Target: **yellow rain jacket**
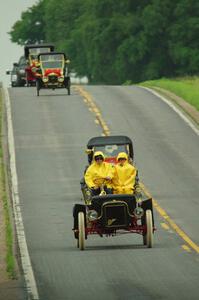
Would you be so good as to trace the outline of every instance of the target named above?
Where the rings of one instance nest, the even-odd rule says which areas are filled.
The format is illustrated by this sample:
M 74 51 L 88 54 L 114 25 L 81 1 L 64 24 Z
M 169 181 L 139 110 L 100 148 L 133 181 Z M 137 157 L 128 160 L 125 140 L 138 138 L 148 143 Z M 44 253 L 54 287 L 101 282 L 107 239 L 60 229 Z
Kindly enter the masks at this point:
M 103 159 L 105 157 L 101 151 L 98 151 L 94 153 L 93 161 L 86 171 L 85 176 L 85 181 L 88 187 L 91 188 L 98 188 L 102 186 L 102 185 L 106 185 L 108 189 L 109 188 L 112 188 L 111 182 L 112 181 L 104 179 L 107 177 L 113 178 L 114 167 L 110 164 L 103 161 L 100 165 L 96 163 L 95 159 L 95 155 L 96 156 L 102 155 Z
M 115 168 L 115 172 L 113 180 L 113 185 L 114 193 L 117 194 L 131 194 L 134 192 L 134 188 L 136 176 L 136 172 L 137 172 L 135 167 L 129 163 L 128 162 L 128 157 L 126 153 L 124 152 L 120 152 L 117 157 L 117 162 L 119 158 L 126 158 L 126 160 L 123 166 L 118 163 L 116 164 Z

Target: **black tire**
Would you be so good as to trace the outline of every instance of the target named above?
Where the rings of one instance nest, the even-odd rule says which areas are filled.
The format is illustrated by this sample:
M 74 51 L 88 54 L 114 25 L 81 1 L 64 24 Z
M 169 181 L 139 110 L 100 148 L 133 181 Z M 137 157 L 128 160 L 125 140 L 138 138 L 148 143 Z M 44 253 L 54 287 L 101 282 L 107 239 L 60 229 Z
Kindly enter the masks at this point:
M 70 89 L 70 85 L 67 89 L 68 91 L 68 95 L 71 95 Z
M 39 96 L 40 84 L 38 79 L 36 82 L 37 96 Z
M 146 235 L 147 234 L 143 235 L 143 245 L 147 245 L 147 242 Z
M 68 95 L 71 95 L 71 91 L 70 87 L 71 89 L 71 84 L 70 79 L 67 79 L 67 82 L 65 86 L 68 92 Z

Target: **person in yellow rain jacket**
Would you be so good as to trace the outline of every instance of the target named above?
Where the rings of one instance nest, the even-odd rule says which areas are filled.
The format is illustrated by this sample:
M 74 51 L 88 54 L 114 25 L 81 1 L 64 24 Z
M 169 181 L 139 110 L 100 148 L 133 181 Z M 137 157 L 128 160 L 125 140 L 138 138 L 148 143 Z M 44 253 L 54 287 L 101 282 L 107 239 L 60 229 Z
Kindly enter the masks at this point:
M 136 175 L 137 171 L 135 167 L 128 162 L 128 157 L 126 153 L 124 152 L 120 152 L 117 157 L 117 163 L 115 166 L 115 171 L 114 176 L 112 181 L 113 183 L 113 188 L 114 194 L 130 194 L 134 193 L 134 188 L 136 179 Z
M 87 185 L 91 190 L 92 195 L 99 195 L 102 187 L 103 186 L 106 193 L 112 193 L 112 186 L 111 181 L 113 177 L 114 169 L 114 167 L 110 164 L 104 161 L 104 156 L 103 152 L 99 151 L 98 151 L 94 153 L 93 157 L 93 161 L 86 171 L 84 178 Z

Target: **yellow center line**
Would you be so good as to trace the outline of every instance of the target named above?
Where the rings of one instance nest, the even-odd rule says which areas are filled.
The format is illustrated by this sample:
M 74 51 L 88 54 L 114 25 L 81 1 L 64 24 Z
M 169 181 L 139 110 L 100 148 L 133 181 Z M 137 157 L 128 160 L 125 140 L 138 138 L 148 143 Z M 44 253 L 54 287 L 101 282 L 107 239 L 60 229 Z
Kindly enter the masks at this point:
M 191 240 L 185 232 L 172 220 L 163 208 L 159 205 L 157 201 L 153 198 L 153 204 L 157 211 L 167 222 L 170 226 L 170 227 L 174 229 L 181 238 L 193 249 L 198 253 L 199 253 L 199 246 Z M 143 184 L 142 182 L 140 185 L 142 189 L 148 197 L 152 198 L 152 197 L 149 192 Z
M 185 242 L 193 249 L 198 253 L 199 253 L 199 246 L 191 240 L 188 236 L 169 216 L 166 212 L 150 194 L 148 190 L 146 188 L 143 183 L 140 183 L 140 185 L 145 194 L 150 198 L 152 198 L 153 204 L 153 205 L 161 217 L 165 219 L 166 221 Z M 98 107 L 89 93 L 84 90 L 81 86 L 76 86 L 76 89 L 84 99 L 86 99 L 85 103 L 91 108 L 91 110 L 95 115 L 96 118 L 101 126 L 103 130 L 103 135 L 105 136 L 109 136 L 110 134 L 110 130 L 103 118 L 99 108 Z M 182 246 L 186 251 L 189 247 L 185 245 Z

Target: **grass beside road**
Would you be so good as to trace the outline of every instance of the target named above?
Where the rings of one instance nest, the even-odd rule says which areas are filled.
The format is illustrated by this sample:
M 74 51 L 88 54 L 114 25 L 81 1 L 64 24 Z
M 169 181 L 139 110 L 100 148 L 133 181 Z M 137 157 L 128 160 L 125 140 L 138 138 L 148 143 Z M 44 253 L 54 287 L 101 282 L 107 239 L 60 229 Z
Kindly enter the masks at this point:
M 199 77 L 187 77 L 183 78 L 179 78 L 169 79 L 164 78 L 157 80 L 148 81 L 140 83 L 139 85 L 151 88 L 156 87 L 164 89 L 169 91 L 182 98 L 193 106 L 199 111 Z
M 3 111 L 2 96 L 2 92 L 0 87 L 0 134 L 1 132 L 0 141 L 0 200 L 2 203 L 3 208 L 4 216 L 0 216 L 1 219 L 3 217 L 5 225 L 3 225 L 4 230 L 5 228 L 6 246 L 6 251 L 5 255 L 6 263 L 6 270 L 8 274 L 9 278 L 13 278 L 13 280 L 16 276 L 15 271 L 15 261 L 13 253 L 13 230 L 11 221 L 10 216 L 10 204 L 6 187 L 6 181 L 5 168 L 3 156 L 3 150 L 2 133 Z

